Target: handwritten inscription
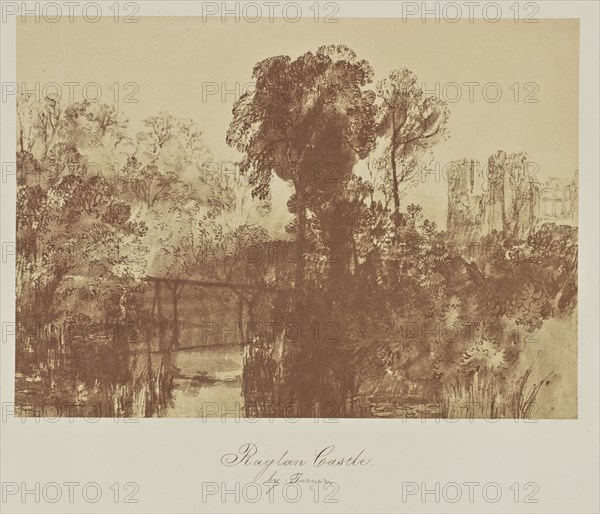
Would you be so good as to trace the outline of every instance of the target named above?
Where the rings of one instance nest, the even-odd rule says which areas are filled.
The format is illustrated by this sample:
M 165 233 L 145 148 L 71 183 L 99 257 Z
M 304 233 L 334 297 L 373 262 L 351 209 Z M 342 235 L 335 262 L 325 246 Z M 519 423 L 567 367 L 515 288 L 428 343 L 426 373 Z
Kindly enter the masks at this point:
M 344 454 L 336 448 L 334 444 L 316 450 L 310 458 L 303 458 L 293 454 L 288 450 L 284 450 L 280 455 L 270 456 L 261 453 L 255 443 L 245 443 L 237 451 L 225 454 L 221 458 L 221 462 L 224 466 L 231 467 L 239 466 L 257 470 L 254 480 L 261 480 L 271 488 L 281 484 L 300 483 L 313 483 L 329 485 L 334 482 L 324 477 L 314 478 L 306 476 L 304 472 L 294 469 L 287 479 L 281 479 L 277 472 L 284 468 L 298 468 L 327 469 L 344 467 L 359 468 L 371 465 L 371 458 L 366 455 L 365 448 L 352 454 Z

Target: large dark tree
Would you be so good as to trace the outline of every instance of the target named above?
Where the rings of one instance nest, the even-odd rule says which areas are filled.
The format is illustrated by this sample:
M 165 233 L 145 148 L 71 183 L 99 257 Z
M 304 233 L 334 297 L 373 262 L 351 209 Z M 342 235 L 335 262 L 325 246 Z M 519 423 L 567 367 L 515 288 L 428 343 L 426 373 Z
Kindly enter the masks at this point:
M 322 205 L 333 200 L 344 190 L 352 175 L 354 164 L 372 150 L 374 143 L 375 93 L 364 88 L 372 79 L 372 69 L 368 62 L 358 59 L 352 50 L 344 46 L 329 45 L 320 48 L 315 52 L 309 52 L 293 60 L 288 56 L 279 56 L 266 59 L 256 64 L 253 73 L 257 88 L 244 94 L 235 105 L 233 111 L 234 116 L 227 135 L 227 143 L 244 153 L 240 171 L 249 174 L 254 196 L 264 197 L 268 194 L 273 174 L 294 186 L 294 196 L 289 204 L 297 219 L 297 241 L 301 255 L 297 264 L 295 286 L 300 304 L 305 293 L 305 265 L 308 241 L 308 212 L 323 212 Z M 333 207 L 329 212 L 340 212 Z

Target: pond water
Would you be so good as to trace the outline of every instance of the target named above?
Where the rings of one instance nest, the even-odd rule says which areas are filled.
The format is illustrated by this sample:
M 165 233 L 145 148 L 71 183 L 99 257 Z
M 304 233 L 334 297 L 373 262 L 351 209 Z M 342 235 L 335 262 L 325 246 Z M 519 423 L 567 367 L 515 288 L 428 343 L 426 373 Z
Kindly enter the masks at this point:
M 230 417 L 243 415 L 243 403 L 241 386 L 242 364 L 242 353 L 239 346 L 229 346 L 221 348 L 215 347 L 204 349 L 181 350 L 175 353 L 174 358 L 175 365 L 180 371 L 175 378 L 172 401 L 171 405 L 167 407 L 165 414 L 168 417 L 192 417 L 196 418 L 221 416 Z
M 181 348 L 165 351 L 158 351 L 155 344 L 148 347 L 142 343 L 130 344 L 126 352 L 116 351 L 108 339 L 96 337 L 71 342 L 69 353 L 55 345 L 39 345 L 27 352 L 21 352 L 18 358 L 19 368 L 16 375 L 16 394 L 19 413 L 24 416 L 109 417 L 231 418 L 244 416 L 242 388 L 243 353 L 239 345 Z M 439 409 L 434 405 L 402 405 L 373 403 L 364 406 L 363 416 L 417 418 L 434 416 Z
M 237 345 L 202 347 L 161 351 L 139 344 L 129 345 L 126 351 L 119 351 L 105 338 L 97 336 L 83 340 L 75 340 L 67 351 L 58 344 L 41 344 L 30 347 L 18 353 L 16 379 L 16 403 L 20 414 L 25 416 L 152 417 L 213 417 L 243 415 L 241 380 L 243 361 L 241 348 Z
M 91 337 L 75 338 L 67 344 L 61 345 L 56 337 L 33 339 L 18 349 L 16 375 L 16 403 L 18 414 L 26 416 L 152 417 L 199 418 L 218 417 L 241 417 L 245 415 L 242 393 L 243 352 L 237 344 L 186 347 L 184 342 L 177 348 L 159 350 L 158 344 L 134 343 L 116 346 L 111 337 L 95 335 Z M 576 398 L 577 355 L 575 342 L 571 342 L 570 334 L 576 327 L 576 317 L 565 320 L 551 320 L 536 334 L 535 344 L 526 344 L 523 353 L 523 369 L 535 362 L 532 384 L 543 379 L 553 371 L 560 379 L 548 380 L 541 392 L 535 417 L 569 417 L 570 412 L 553 412 L 556 397 Z M 400 418 L 441 418 L 441 405 L 425 401 L 383 402 L 365 399 L 359 417 Z M 462 409 L 455 408 L 448 413 L 449 417 L 466 417 Z M 554 352 L 547 351 L 547 344 L 552 344 Z

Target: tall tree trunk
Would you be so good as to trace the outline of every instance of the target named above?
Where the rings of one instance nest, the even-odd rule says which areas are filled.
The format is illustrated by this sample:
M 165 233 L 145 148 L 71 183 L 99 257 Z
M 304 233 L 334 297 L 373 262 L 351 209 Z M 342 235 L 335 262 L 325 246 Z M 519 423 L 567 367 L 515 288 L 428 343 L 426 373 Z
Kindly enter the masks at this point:
M 302 311 L 304 306 L 306 293 L 305 272 L 306 264 L 305 260 L 307 239 L 306 235 L 307 229 L 307 221 L 305 201 L 303 192 L 301 187 L 296 186 L 296 203 L 298 227 L 297 242 L 299 250 L 298 260 L 296 264 L 295 279 L 296 307 L 297 311 Z
M 395 149 L 392 149 L 391 154 L 392 179 L 393 185 L 394 213 L 398 214 L 400 209 L 399 188 L 399 184 L 398 180 L 397 171 L 396 153 Z
M 354 221 L 351 210 L 344 199 L 336 200 L 331 210 L 327 215 L 328 221 L 325 226 L 328 241 L 330 262 L 327 271 L 328 291 L 333 301 L 344 301 L 345 295 L 345 290 L 348 285 L 348 281 L 350 274 L 350 266 L 352 261 L 354 240 L 352 232 L 352 227 Z
M 246 343 L 243 324 L 244 302 L 244 298 L 242 293 L 237 293 L 238 299 L 238 308 L 237 317 L 238 317 L 237 321 L 240 333 L 241 342 L 242 344 Z
M 183 285 L 179 286 L 175 281 L 172 288 L 172 301 L 173 317 L 172 340 L 172 347 L 179 347 L 179 338 L 180 332 L 179 328 L 178 307 L 178 297 Z
M 247 334 L 248 340 L 252 340 L 257 334 L 257 333 L 254 321 L 254 312 L 256 303 L 258 299 L 257 295 L 253 295 L 248 303 L 248 315 Z
M 392 180 L 393 184 L 392 184 L 394 204 L 394 211 L 397 215 L 400 209 L 399 188 L 399 184 L 397 172 L 397 166 L 396 153 L 398 149 L 398 145 L 396 144 L 397 130 L 395 118 L 395 114 L 393 112 L 392 117 L 392 127 L 391 146 L 390 150 L 391 154 Z
M 157 314 L 158 336 L 158 344 L 159 348 L 162 348 L 164 343 L 164 324 L 162 308 L 161 291 L 161 284 L 158 279 L 155 283 L 155 293 L 157 309 Z

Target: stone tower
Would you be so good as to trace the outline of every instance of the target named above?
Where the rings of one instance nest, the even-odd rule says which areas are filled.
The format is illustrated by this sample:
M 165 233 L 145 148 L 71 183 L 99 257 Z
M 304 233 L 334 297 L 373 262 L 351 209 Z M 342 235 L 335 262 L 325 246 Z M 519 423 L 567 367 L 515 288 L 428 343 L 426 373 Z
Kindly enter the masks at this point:
M 480 189 L 480 180 L 479 162 L 474 159 L 465 159 L 452 162 L 448 171 L 448 196 L 447 229 L 448 235 L 455 241 L 466 243 L 470 242 L 480 236 L 481 230 L 481 195 L 476 194 Z
M 504 230 L 506 218 L 505 215 L 505 184 L 509 180 L 505 175 L 505 163 L 507 157 L 505 151 L 499 151 L 488 159 L 487 179 L 488 177 L 485 204 L 485 219 L 484 221 L 486 233 L 490 233 L 494 230 L 500 232 Z

